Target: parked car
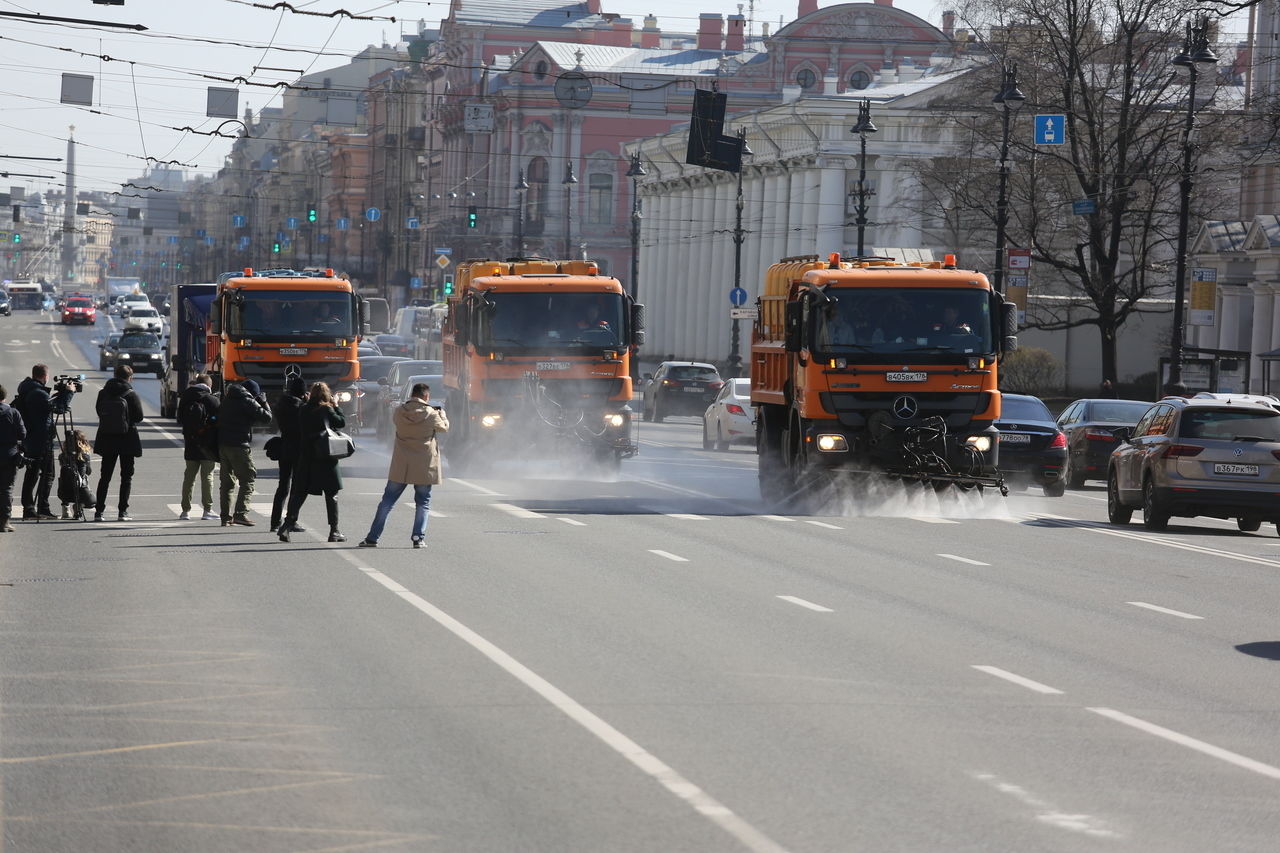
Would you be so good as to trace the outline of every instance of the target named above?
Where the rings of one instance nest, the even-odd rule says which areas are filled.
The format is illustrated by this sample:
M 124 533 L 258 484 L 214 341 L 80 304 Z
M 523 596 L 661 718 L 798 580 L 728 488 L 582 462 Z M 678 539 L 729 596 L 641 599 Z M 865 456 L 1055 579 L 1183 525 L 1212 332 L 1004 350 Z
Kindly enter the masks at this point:
M 414 340 L 397 335 L 389 334 L 379 334 L 374 337 L 374 342 L 384 356 L 395 356 L 407 358 L 412 357 L 414 348 Z
M 113 369 L 116 363 L 116 358 L 118 351 L 118 345 L 123 333 L 113 332 L 103 339 L 100 345 L 99 365 L 97 369 L 102 370 Z
M 1065 492 L 1064 470 L 1067 448 L 1066 436 L 1058 427 L 1051 413 L 1038 397 L 1007 393 L 1001 395 L 1001 414 L 994 425 L 999 431 L 999 467 L 1002 474 L 1015 485 L 1027 483 L 1040 486 L 1047 497 L 1061 497 Z
M 379 395 L 382 389 L 380 382 L 395 364 L 407 360 L 399 357 L 383 356 L 364 356 L 359 359 L 360 367 L 360 377 L 356 384 L 356 398 L 353 406 L 347 407 L 348 425 L 356 429 L 376 427 Z
M 1201 393 L 1192 398 L 1169 397 L 1152 405 L 1129 434 L 1121 433 L 1123 439 L 1110 457 L 1108 469 L 1108 519 L 1115 524 L 1128 524 L 1134 509 L 1142 509 L 1144 528 L 1155 531 L 1165 530 L 1171 517 L 1203 516 L 1236 519 L 1240 531 L 1256 532 L 1265 521 L 1280 528 L 1280 413 L 1280 400 L 1254 395 Z
M 662 362 L 653 376 L 645 376 L 643 415 L 644 420 L 661 423 L 667 415 L 701 415 L 724 383 L 712 364 L 683 361 Z
M 1086 480 L 1105 480 L 1109 457 L 1119 442 L 1115 430 L 1125 427 L 1133 428 L 1152 404 L 1148 402 L 1113 399 L 1082 399 L 1072 403 L 1058 416 L 1057 425 L 1066 434 L 1068 453 L 1064 478 L 1068 488 L 1080 489 Z
M 750 398 L 750 378 L 732 378 L 725 382 L 703 415 L 703 449 L 727 451 L 732 443 L 755 444 L 755 415 Z
M 80 323 L 87 324 L 96 324 L 97 310 L 91 298 L 79 296 L 66 297 L 62 310 L 61 319 L 62 324 Z
M 392 409 L 402 401 L 397 395 L 401 387 L 409 376 L 417 374 L 439 375 L 443 373 L 443 362 L 439 360 L 401 360 L 392 365 L 384 379 L 378 380 L 379 388 L 374 417 L 378 437 L 385 438 L 390 435 L 390 414 Z M 443 392 L 443 388 L 436 388 L 433 384 L 432 393 Z
M 6 292 L 4 292 L 3 288 L 0 288 L 0 314 L 7 316 L 12 316 L 12 304 Z
M 163 334 L 163 322 L 156 308 L 149 307 L 133 307 L 125 319 L 124 327 L 126 331 L 133 330 L 141 330 L 155 333 L 157 335 Z
M 136 375 L 150 372 L 161 378 L 164 372 L 163 351 L 159 336 L 144 330 L 127 330 L 119 337 L 111 367 L 122 362 L 131 365 Z

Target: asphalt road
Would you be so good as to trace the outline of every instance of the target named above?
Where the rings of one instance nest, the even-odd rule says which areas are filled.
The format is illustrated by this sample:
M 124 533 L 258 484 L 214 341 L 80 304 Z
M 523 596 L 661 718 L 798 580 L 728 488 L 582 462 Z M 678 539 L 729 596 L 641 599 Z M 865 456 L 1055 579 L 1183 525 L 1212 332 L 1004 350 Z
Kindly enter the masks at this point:
M 1051 500 L 1037 494 L 936 496 L 896 489 L 838 498 L 811 515 L 760 505 L 750 451 L 703 452 L 696 419 L 642 425 L 642 453 L 609 482 L 532 460 L 486 479 L 450 479 L 437 488 L 427 550 L 410 550 L 408 505 L 397 510 L 377 551 L 355 549 L 379 496 L 387 456 L 370 443 L 344 465 L 343 547 L 306 533 L 285 546 L 265 530 L 274 473 L 264 459 L 252 530 L 175 520 L 182 462 L 171 422 L 148 422 L 130 523 L 23 522 L 0 545 L 0 836 L 6 849 L 25 851 L 1081 851 L 1272 851 L 1280 837 L 1280 765 L 1277 600 L 1280 540 L 1273 528 L 1244 535 L 1227 522 L 1175 520 L 1166 535 L 1108 526 L 1100 486 Z M 12 389 L 35 360 L 89 376 L 74 413 L 89 418 L 97 386 L 95 328 L 67 329 L 23 311 L 0 321 L 0 382 Z M 156 380 L 136 381 L 149 413 L 157 411 Z M 321 531 L 324 506 L 311 500 L 302 523 Z

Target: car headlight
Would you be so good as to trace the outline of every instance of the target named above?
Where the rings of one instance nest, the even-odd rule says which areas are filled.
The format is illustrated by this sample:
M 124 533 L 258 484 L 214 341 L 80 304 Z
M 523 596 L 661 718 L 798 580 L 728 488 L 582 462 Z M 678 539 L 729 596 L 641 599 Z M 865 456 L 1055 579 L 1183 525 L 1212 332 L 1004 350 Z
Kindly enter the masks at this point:
M 991 448 L 992 444 L 990 437 L 985 435 L 969 436 L 965 442 L 968 446 L 982 453 L 988 452 Z
M 117 356 L 122 359 L 130 359 L 131 357 L 129 353 L 121 353 Z
M 842 435 L 836 434 L 822 434 L 817 437 L 816 442 L 818 450 L 824 452 L 844 452 L 848 450 L 848 446 L 846 438 Z
M 625 416 L 619 413 L 612 413 L 604 415 L 604 421 L 607 427 L 621 427 L 625 424 L 626 420 Z
M 151 360 L 152 359 L 160 359 L 162 355 L 158 353 L 154 353 L 150 355 Z
M 355 397 L 352 392 L 344 390 L 345 391 L 340 391 L 335 395 L 338 402 L 344 403 L 349 402 Z
M 480 420 L 482 425 L 489 428 L 495 427 L 501 421 L 501 415 L 495 414 L 487 414 L 482 416 Z

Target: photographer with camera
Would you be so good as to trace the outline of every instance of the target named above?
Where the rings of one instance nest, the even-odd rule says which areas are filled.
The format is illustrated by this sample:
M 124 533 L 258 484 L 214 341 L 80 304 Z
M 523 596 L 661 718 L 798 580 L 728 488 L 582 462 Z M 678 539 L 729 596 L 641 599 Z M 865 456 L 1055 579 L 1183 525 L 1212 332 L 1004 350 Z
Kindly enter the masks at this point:
M 7 390 L 0 385 L 0 533 L 14 532 L 10 523 L 12 508 L 12 490 L 18 468 L 26 462 L 21 451 L 26 434 L 25 425 L 20 413 L 6 402 Z
M 142 455 L 141 442 L 137 427 L 144 417 L 140 401 L 130 382 L 133 372 L 129 364 L 116 365 L 113 378 L 108 381 L 98 395 L 95 408 L 99 418 L 99 426 L 93 449 L 102 459 L 96 494 L 95 523 L 103 520 L 109 484 L 118 461 L 120 466 L 120 481 L 117 520 L 123 522 L 132 520 L 127 511 L 136 459 Z
M 58 376 L 52 395 L 48 385 L 48 366 L 43 364 L 37 364 L 32 367 L 31 376 L 20 383 L 13 406 L 21 413 L 26 430 L 24 449 L 27 465 L 22 487 L 23 520 L 51 520 L 56 518 L 49 505 L 54 480 L 55 440 L 54 416 L 68 413 L 73 395 L 83 387 L 75 378 Z

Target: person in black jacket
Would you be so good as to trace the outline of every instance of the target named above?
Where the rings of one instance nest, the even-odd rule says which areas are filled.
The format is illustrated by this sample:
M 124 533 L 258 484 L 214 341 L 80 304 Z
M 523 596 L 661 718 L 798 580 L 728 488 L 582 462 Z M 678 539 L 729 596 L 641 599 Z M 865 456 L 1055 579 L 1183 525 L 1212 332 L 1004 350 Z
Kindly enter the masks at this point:
M 220 505 L 222 526 L 238 525 L 254 527 L 254 522 L 247 517 L 249 503 L 254 493 L 256 472 L 251 453 L 253 426 L 270 424 L 271 415 L 257 382 L 250 379 L 239 383 L 229 383 L 219 408 L 217 424 L 220 465 Z M 231 498 L 232 490 L 238 485 L 233 515 Z
M 324 494 L 329 527 L 328 542 L 343 542 L 347 539 L 338 530 L 339 517 L 336 495 L 344 486 L 338 464 L 339 460 L 320 453 L 316 445 L 328 429 L 340 430 L 345 427 L 345 418 L 326 383 L 317 381 L 311 386 L 307 401 L 299 416 L 300 436 L 298 460 L 294 472 L 294 480 L 289 499 L 288 512 L 277 533 L 281 542 L 290 542 L 289 534 L 297 522 L 300 510 L 308 494 Z
M 113 378 L 108 381 L 98 395 L 95 406 L 99 419 L 99 425 L 94 444 L 94 452 L 102 458 L 96 495 L 95 522 L 102 522 L 110 482 L 118 460 L 120 467 L 120 478 L 117 521 L 132 521 L 128 513 L 129 500 L 136 459 L 143 454 L 137 426 L 144 418 L 140 400 L 129 382 L 134 372 L 128 364 L 116 365 Z
M 20 413 L 6 402 L 7 390 L 0 385 L 0 533 L 14 532 L 10 522 L 12 511 L 12 491 L 26 433 L 25 425 Z
M 180 396 L 177 408 L 177 419 L 183 430 L 185 468 L 182 484 L 180 521 L 190 520 L 195 479 L 199 475 L 203 508 L 202 520 L 214 520 L 220 517 L 213 512 L 212 485 L 212 473 L 218 458 L 216 419 L 220 403 L 212 393 L 210 376 L 202 373 L 197 375 Z
M 299 416 L 304 404 L 307 389 L 301 375 L 292 375 L 286 380 L 284 392 L 271 408 L 280 435 L 278 459 L 278 481 L 274 495 L 270 526 L 270 532 L 277 532 L 281 522 L 289 495 L 300 444 Z M 304 529 L 295 523 L 292 532 L 300 532 Z
M 30 376 L 19 384 L 13 406 L 21 412 L 26 431 L 24 453 L 28 461 L 22 487 L 23 520 L 41 520 L 58 518 L 52 512 L 49 503 L 54 481 L 55 439 L 54 416 L 65 413 L 69 407 L 70 398 L 61 393 L 53 398 L 46 383 L 48 379 L 48 366 L 43 364 L 35 364 Z

